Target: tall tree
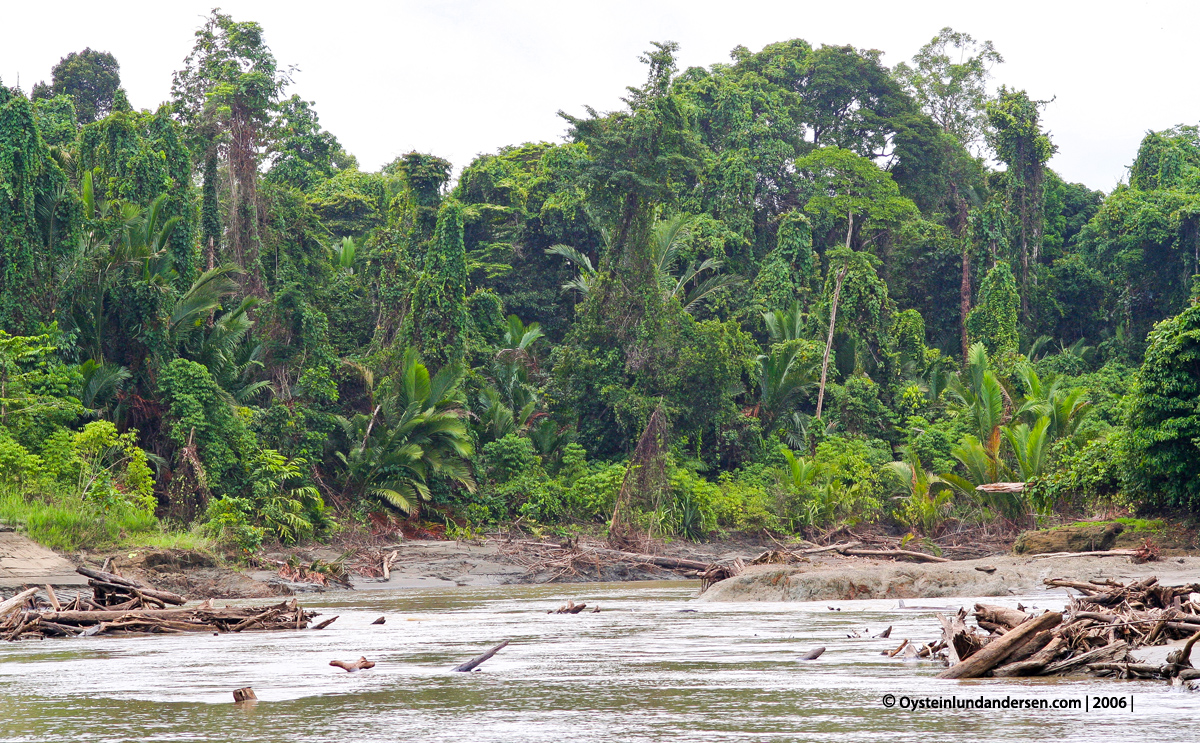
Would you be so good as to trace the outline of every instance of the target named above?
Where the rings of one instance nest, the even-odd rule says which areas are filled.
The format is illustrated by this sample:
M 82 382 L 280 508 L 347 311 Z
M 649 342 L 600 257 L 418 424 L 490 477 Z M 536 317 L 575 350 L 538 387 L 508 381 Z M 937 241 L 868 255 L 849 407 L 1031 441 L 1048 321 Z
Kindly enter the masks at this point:
M 1001 86 L 996 99 L 987 105 L 988 129 L 987 137 L 999 160 L 1007 165 L 1004 180 L 1012 224 L 1011 233 L 1015 239 L 1021 266 L 1022 319 L 1028 321 L 1029 307 L 1028 302 L 1029 286 L 1036 283 L 1036 270 L 1039 260 L 1045 216 L 1044 212 L 1046 164 L 1057 149 L 1040 127 L 1040 109 L 1047 102 L 1031 100 L 1026 93 Z
M 968 34 L 945 27 L 914 56 L 912 66 L 902 62 L 895 69 L 895 74 L 909 89 L 919 104 L 944 131 L 952 135 L 966 148 L 981 157 L 987 123 L 986 105 L 988 101 L 987 86 L 991 68 L 1005 60 L 989 41 L 978 42 Z
M 104 117 L 111 111 L 116 93 L 120 86 L 119 64 L 111 53 L 86 48 L 81 52 L 72 52 L 52 68 L 52 82 L 50 86 L 38 82 L 33 91 L 33 99 L 50 98 L 59 95 L 67 95 L 72 99 L 80 124 L 87 124 Z
M 196 34 L 195 46 L 173 78 L 172 93 L 176 113 L 192 135 L 194 152 L 201 156 L 219 141 L 226 155 L 231 176 L 228 223 L 229 248 L 233 259 L 247 270 L 250 292 L 262 293 L 257 187 L 259 164 L 266 130 L 279 97 L 290 80 L 289 70 L 280 71 L 274 56 L 264 42 L 262 27 L 254 22 L 235 22 L 230 16 L 214 10 Z

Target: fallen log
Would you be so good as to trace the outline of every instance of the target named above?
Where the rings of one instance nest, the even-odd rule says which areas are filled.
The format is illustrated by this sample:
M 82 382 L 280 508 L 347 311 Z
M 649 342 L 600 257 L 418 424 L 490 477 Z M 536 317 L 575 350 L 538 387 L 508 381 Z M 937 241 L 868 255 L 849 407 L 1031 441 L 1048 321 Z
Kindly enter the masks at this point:
M 128 586 L 91 579 L 88 584 L 94 589 L 100 588 L 103 593 L 118 595 L 126 595 L 148 599 L 163 605 L 168 604 L 179 606 L 186 604 L 186 599 L 178 594 L 149 588 Z
M 1043 631 L 1035 635 L 1028 641 L 1024 643 L 1005 658 L 1005 664 L 1010 664 L 1025 661 L 1036 654 L 1048 645 L 1052 641 L 1054 636 L 1051 631 Z
M 617 550 L 589 547 L 579 547 L 583 552 L 649 564 L 670 569 L 708 570 L 713 564 L 684 558 L 628 552 L 623 550 Z
M 825 651 L 825 647 L 821 646 L 813 649 L 801 654 L 796 660 L 814 660 L 819 658 Z
M 913 551 L 897 549 L 882 550 L 866 549 L 852 549 L 844 548 L 837 550 L 840 554 L 851 556 L 857 556 L 903 558 L 915 559 L 919 561 L 930 562 L 950 562 L 950 559 Z
M 1101 662 L 1088 664 L 1087 669 L 1094 673 L 1115 673 L 1122 678 L 1164 678 L 1163 667 L 1156 664 Z
M 122 576 L 103 570 L 98 570 L 84 566 L 76 567 L 76 572 L 89 578 L 102 582 L 125 586 L 133 588 L 152 588 L 147 584 L 138 580 Z
M 1005 630 L 1014 628 L 1028 619 L 1028 614 L 1018 610 L 1000 606 L 976 603 L 974 608 L 977 621 L 981 620 L 1002 626 Z
M 1073 670 L 1081 668 L 1090 664 L 1105 661 L 1114 661 L 1124 658 L 1130 645 L 1123 640 L 1119 640 L 1102 647 L 1052 663 L 1046 666 L 1041 675 L 1064 675 Z
M 803 555 L 816 554 L 831 551 L 840 551 L 845 549 L 849 549 L 857 547 L 863 544 L 859 541 L 852 541 L 850 542 L 820 547 L 807 548 L 800 550 L 792 551 L 792 554 Z
M 1006 664 L 993 669 L 992 675 L 999 677 L 1029 676 L 1036 675 L 1045 668 L 1048 663 L 1052 662 L 1067 641 L 1061 636 L 1054 636 L 1045 647 L 1035 653 L 1026 660 Z
M 902 651 L 909 643 L 909 639 L 904 639 L 899 646 L 898 646 L 893 650 L 889 652 L 885 651 L 885 654 L 889 657 L 894 657 Z
M 1127 549 L 1119 549 L 1117 550 L 1109 550 L 1086 552 L 1069 552 L 1043 553 L 1031 555 L 1032 559 L 1054 558 L 1077 557 L 1110 557 L 1117 556 L 1132 557 L 1139 556 L 1139 550 Z
M 1023 643 L 1041 631 L 1053 628 L 1062 622 L 1062 614 L 1057 612 L 1047 612 L 1039 616 L 1032 618 L 1001 637 L 993 640 L 968 658 L 938 674 L 938 678 L 954 679 L 980 677 L 1002 662 Z
M 500 650 L 508 645 L 510 641 L 506 640 L 494 647 L 469 661 L 462 664 L 454 668 L 453 671 L 458 672 L 470 672 L 494 656 Z
M 185 618 L 192 615 L 193 610 L 182 608 L 173 609 L 140 609 L 127 612 L 99 610 L 66 610 L 58 612 L 44 612 L 40 615 L 49 621 L 71 625 L 94 624 L 105 621 L 112 621 L 125 616 L 136 616 L 151 619 L 172 619 Z
M 364 655 L 356 661 L 350 662 L 335 660 L 329 662 L 330 666 L 338 667 L 348 672 L 351 672 L 373 668 L 376 664 L 366 659 Z
M 17 594 L 11 598 L 0 603 L 0 619 L 17 610 L 24 606 L 30 598 L 37 594 L 39 588 L 31 588 Z
M 340 615 L 336 615 L 332 617 L 319 623 L 312 627 L 312 630 L 322 630 L 326 628 L 339 618 Z
M 981 642 L 967 628 L 964 621 L 964 615 L 960 612 L 950 617 L 940 612 L 936 615 L 942 627 L 943 633 L 941 641 L 950 651 L 950 663 L 955 664 L 968 657 L 978 650 Z

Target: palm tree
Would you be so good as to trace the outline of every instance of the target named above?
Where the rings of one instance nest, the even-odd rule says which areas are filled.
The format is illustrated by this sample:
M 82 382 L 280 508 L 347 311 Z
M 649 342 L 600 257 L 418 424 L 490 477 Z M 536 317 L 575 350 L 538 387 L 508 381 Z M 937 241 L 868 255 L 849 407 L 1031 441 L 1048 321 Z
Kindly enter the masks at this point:
M 768 335 L 772 343 L 803 339 L 806 335 L 807 316 L 802 312 L 799 301 L 794 301 L 788 309 L 767 312 L 762 315 L 767 329 Z
M 764 435 L 771 433 L 803 392 L 812 387 L 817 381 L 815 360 L 807 359 L 803 347 L 796 343 L 774 345 L 769 355 L 759 355 L 756 359 L 756 373 L 759 390 L 759 401 L 754 415 L 764 421 Z
M 343 464 L 345 488 L 361 497 L 377 497 L 405 513 L 414 513 L 422 500 L 429 500 L 429 481 L 436 476 L 446 477 L 474 492 L 475 483 L 466 460 L 472 453 L 470 436 L 462 420 L 464 399 L 460 387 L 464 370 L 457 364 L 446 365 L 433 378 L 410 347 L 404 354 L 403 368 L 396 376 L 385 378 L 374 390 L 369 386 L 371 413 L 337 418 L 347 441 L 337 455 Z M 364 374 L 364 380 L 369 382 L 374 378 Z
M 1037 419 L 1032 428 L 1025 423 L 1004 427 L 1004 434 L 1013 452 L 1021 480 L 1027 482 L 1042 475 L 1048 462 L 1048 452 L 1052 437 L 1050 430 L 1053 421 L 1048 415 Z
M 674 272 L 682 246 L 690 236 L 694 216 L 680 215 L 673 218 L 656 223 L 650 235 L 651 262 L 664 297 L 679 299 L 685 311 L 692 313 L 704 301 L 719 292 L 745 283 L 741 276 L 717 274 L 724 262 L 711 258 L 699 262 L 691 261 L 678 276 Z M 547 249 L 546 253 L 564 257 L 576 265 L 580 275 L 563 285 L 563 289 L 576 291 L 585 296 L 592 292 L 598 273 L 588 256 L 575 248 L 560 244 Z M 607 233 L 602 231 L 606 247 L 611 245 Z M 712 275 L 698 281 L 701 274 L 712 271 Z
M 587 296 L 591 291 L 597 276 L 597 272 L 590 259 L 586 254 L 573 247 L 561 244 L 556 244 L 544 252 L 551 255 L 559 255 L 574 264 L 579 272 L 578 276 L 562 285 L 564 291 L 577 291 L 583 296 Z
M 1005 422 L 1005 392 L 990 366 L 983 343 L 977 343 L 970 348 L 967 366 L 957 377 L 950 380 L 949 389 L 960 413 L 969 416 L 975 430 L 975 439 L 992 460 L 998 460 L 1001 440 L 1001 427 Z
M 953 502 L 954 485 L 942 477 L 926 471 L 915 451 L 911 449 L 907 453 L 907 461 L 893 461 L 884 466 L 884 470 L 904 493 L 904 518 L 910 525 L 919 528 L 926 536 L 932 536 L 943 523 Z
M 1013 418 L 1024 417 L 1034 422 L 1041 417 L 1049 417 L 1048 431 L 1051 440 L 1073 436 L 1082 422 L 1091 412 L 1093 407 L 1082 388 L 1065 388 L 1064 378 L 1050 372 L 1043 380 L 1030 365 L 1026 364 L 1017 369 L 1017 373 L 1026 391 L 1024 400 Z

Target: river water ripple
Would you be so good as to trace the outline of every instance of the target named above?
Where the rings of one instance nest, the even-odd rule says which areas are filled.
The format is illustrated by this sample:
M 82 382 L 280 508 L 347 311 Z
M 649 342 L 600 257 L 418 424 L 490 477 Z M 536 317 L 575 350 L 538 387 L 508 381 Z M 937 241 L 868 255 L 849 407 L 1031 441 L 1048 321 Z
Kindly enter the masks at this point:
M 999 741 L 1093 741 L 1200 740 L 1200 695 L 1151 682 L 1069 679 L 942 681 L 933 678 L 941 666 L 881 656 L 906 637 L 920 643 L 936 637 L 938 624 L 931 611 L 898 610 L 896 600 L 805 603 L 693 603 L 696 583 L 667 582 L 414 590 L 381 590 L 303 597 L 301 602 L 339 620 L 323 631 L 56 640 L 0 643 L 0 741 L 245 741 L 480 741 L 577 743 L 643 741 Z M 907 711 L 883 706 L 883 695 L 922 697 L 1057 699 L 1120 696 L 1132 700 L 1132 709 Z M 448 669 L 506 638 L 512 643 L 473 674 L 452 673 Z M 353 660 L 364 654 L 378 665 L 353 674 L 328 666 L 329 659 Z M 232 689 L 253 686 L 260 701 L 252 706 L 232 704 Z M 580 615 L 545 614 L 570 598 L 590 604 Z M 1060 609 L 1062 597 L 1020 597 L 1028 605 Z M 799 653 L 822 644 L 828 649 L 817 661 L 797 662 Z M 930 599 L 910 604 L 969 605 L 973 600 Z M 892 624 L 891 639 L 870 638 Z M 1016 606 L 1016 598 L 987 601 Z M 386 625 L 369 624 L 382 614 Z

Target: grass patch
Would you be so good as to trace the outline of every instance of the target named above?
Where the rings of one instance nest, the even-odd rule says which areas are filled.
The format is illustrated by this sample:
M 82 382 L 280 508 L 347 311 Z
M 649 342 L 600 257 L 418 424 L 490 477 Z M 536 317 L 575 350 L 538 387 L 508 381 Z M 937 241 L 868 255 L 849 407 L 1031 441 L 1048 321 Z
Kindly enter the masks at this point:
M 213 552 L 217 544 L 213 540 L 190 531 L 170 531 L 163 528 L 154 533 L 131 535 L 122 540 L 119 546 L 123 549 L 149 549 L 166 550 L 170 549 L 193 550 L 205 552 Z
M 104 510 L 86 502 L 66 503 L 28 496 L 12 485 L 0 487 L 0 520 L 16 527 L 31 539 L 51 549 L 66 552 L 110 547 L 147 546 L 162 548 L 207 549 L 212 546 L 209 540 L 189 532 L 171 532 L 164 530 L 158 519 L 151 513 L 130 507 L 116 507 Z

